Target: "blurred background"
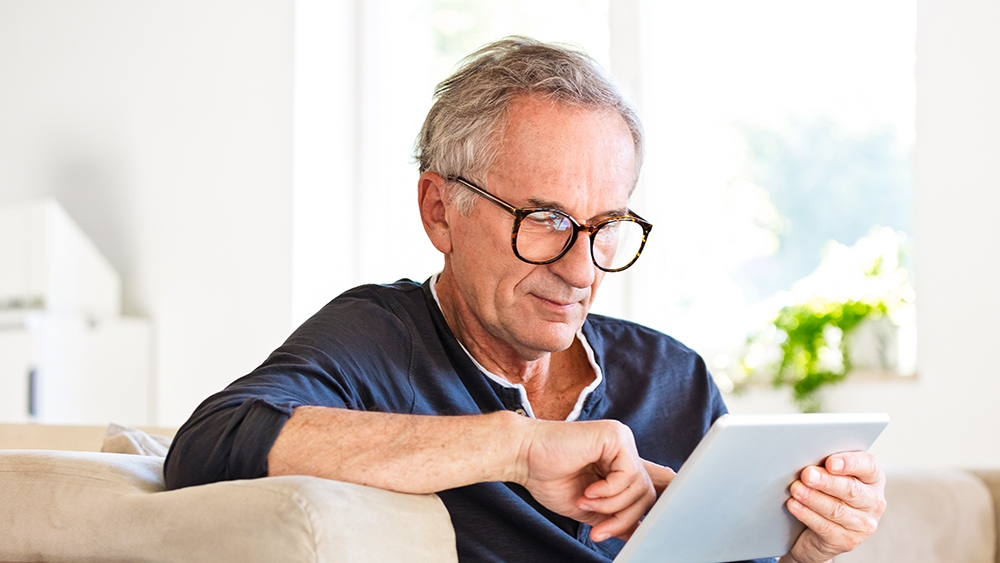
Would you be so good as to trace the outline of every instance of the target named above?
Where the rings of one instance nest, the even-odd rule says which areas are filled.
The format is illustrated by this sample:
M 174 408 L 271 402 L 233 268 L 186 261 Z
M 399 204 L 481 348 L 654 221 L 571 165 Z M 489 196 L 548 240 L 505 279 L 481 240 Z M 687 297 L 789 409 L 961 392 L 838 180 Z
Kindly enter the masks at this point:
M 1000 155 L 1000 4 L 986 0 L 739 1 L 567 0 L 538 1 L 410 0 L 129 2 L 122 0 L 41 1 L 0 0 L 0 207 L 54 201 L 118 277 L 120 306 L 108 317 L 89 315 L 89 331 L 122 318 L 141 323 L 140 344 L 108 339 L 107 363 L 145 346 L 127 375 L 94 368 L 95 380 L 61 399 L 70 413 L 74 401 L 142 402 L 129 424 L 180 425 L 201 400 L 255 367 L 299 324 L 338 293 L 360 283 L 427 278 L 442 267 L 416 216 L 412 145 L 437 84 L 466 53 L 510 33 L 579 45 L 607 68 L 639 108 L 648 139 L 645 169 L 631 207 L 656 225 L 642 259 L 626 273 L 608 277 L 594 309 L 663 329 L 703 354 L 734 412 L 795 412 L 790 391 L 750 377 L 768 351 L 748 346 L 748 340 L 767 332 L 780 308 L 826 296 L 826 303 L 880 303 L 889 328 L 865 331 L 847 381 L 820 390 L 824 411 L 888 411 L 893 421 L 875 450 L 889 464 L 1000 466 L 1000 427 L 993 413 L 1000 389 L 990 352 L 1000 345 L 999 253 Z M 0 298 L 0 331 L 38 331 L 39 322 L 10 319 L 53 304 Z M 819 354 L 835 374 L 847 357 L 836 348 L 847 329 L 825 336 Z M 10 254 L 24 228 L 7 214 L 0 247 Z M 25 347 L 0 333 L 0 355 Z

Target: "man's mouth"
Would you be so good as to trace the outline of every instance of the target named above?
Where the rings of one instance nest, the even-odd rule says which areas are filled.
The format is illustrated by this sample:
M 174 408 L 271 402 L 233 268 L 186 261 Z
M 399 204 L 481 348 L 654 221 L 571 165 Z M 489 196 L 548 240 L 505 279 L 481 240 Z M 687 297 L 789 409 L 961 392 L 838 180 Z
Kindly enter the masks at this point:
M 555 308 L 566 309 L 570 308 L 575 305 L 579 304 L 580 300 L 569 300 L 557 298 L 552 298 L 536 295 L 534 296 L 544 303 Z

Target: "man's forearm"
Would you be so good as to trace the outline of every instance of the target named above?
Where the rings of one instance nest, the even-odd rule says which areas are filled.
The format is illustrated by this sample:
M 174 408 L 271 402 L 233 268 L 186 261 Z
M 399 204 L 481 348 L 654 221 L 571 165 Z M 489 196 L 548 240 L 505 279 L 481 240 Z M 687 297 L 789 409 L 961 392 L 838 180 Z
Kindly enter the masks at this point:
M 645 462 L 638 456 L 630 429 L 616 421 L 559 422 L 530 419 L 505 411 L 473 416 L 421 416 L 364 412 L 318 407 L 298 407 L 282 429 L 267 458 L 269 475 L 310 475 L 408 493 L 428 493 L 482 482 L 509 481 L 523 485 L 537 501 L 554 512 L 592 525 L 591 536 L 595 542 L 614 536 L 627 537 L 656 499 L 656 487 L 665 487 L 674 474 L 670 469 Z
M 479 482 L 521 480 L 517 474 L 522 445 L 533 421 L 505 411 L 479 416 L 428 416 L 379 413 L 319 407 L 299 407 L 285 424 L 268 456 L 268 475 L 310 475 L 408 493 L 429 493 Z

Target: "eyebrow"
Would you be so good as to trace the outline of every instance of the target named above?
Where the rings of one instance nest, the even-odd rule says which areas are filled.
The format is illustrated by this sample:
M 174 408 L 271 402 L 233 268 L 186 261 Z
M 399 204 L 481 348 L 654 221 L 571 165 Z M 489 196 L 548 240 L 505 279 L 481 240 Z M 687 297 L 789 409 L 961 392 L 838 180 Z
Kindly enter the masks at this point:
M 557 202 L 534 198 L 530 198 L 527 200 L 528 206 L 548 208 L 558 210 L 568 215 L 572 215 L 567 211 L 565 207 Z M 628 212 L 628 208 L 617 208 L 619 209 L 610 210 L 587 219 L 586 223 L 597 219 L 611 217 L 627 216 Z

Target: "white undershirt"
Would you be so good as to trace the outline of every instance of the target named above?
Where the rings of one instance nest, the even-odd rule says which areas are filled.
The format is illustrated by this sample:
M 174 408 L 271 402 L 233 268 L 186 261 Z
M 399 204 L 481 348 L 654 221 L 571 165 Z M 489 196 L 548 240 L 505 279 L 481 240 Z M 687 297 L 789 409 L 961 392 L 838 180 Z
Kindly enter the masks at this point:
M 587 398 L 600 383 L 603 379 L 602 370 L 596 362 L 594 353 L 581 328 L 576 334 L 582 345 L 595 375 L 594 380 L 582 390 L 570 414 L 566 417 L 565 421 L 574 421 L 578 419 Z M 536 418 L 531 407 L 525 387 L 521 384 L 512 383 L 502 376 L 493 373 L 484 368 L 469 352 L 459 340 L 460 346 L 478 369 L 493 381 L 504 387 L 518 390 L 527 416 Z M 437 306 L 443 311 L 440 301 L 436 292 L 436 284 L 441 273 L 433 275 L 430 282 L 430 289 Z

